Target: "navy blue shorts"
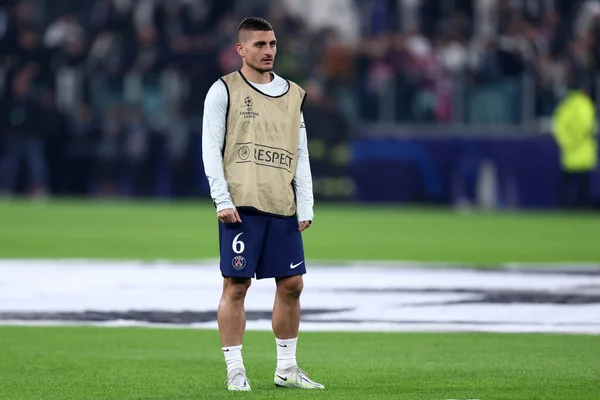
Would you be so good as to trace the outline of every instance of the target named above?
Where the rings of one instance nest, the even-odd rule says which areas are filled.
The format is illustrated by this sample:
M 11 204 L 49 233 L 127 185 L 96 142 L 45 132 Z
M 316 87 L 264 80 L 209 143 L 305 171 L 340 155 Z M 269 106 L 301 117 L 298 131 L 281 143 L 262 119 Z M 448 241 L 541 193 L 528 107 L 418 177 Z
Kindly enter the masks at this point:
M 220 267 L 223 277 L 240 277 L 261 279 L 285 277 L 306 274 L 302 236 L 298 230 L 299 226 L 297 218 L 284 218 L 260 214 L 252 214 L 242 213 L 238 210 L 242 222 L 233 224 L 219 223 Z

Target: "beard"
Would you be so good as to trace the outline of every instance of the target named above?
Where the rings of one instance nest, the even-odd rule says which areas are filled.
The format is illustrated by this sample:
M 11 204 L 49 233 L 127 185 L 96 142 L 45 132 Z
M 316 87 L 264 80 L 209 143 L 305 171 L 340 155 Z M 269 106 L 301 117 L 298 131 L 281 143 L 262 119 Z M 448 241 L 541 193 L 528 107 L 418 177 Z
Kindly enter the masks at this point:
M 273 64 L 274 60 L 272 60 L 272 62 L 271 66 L 268 67 L 262 66 L 258 63 L 256 64 L 252 63 L 248 63 L 248 66 L 260 73 L 262 74 L 267 72 L 271 72 L 273 69 Z

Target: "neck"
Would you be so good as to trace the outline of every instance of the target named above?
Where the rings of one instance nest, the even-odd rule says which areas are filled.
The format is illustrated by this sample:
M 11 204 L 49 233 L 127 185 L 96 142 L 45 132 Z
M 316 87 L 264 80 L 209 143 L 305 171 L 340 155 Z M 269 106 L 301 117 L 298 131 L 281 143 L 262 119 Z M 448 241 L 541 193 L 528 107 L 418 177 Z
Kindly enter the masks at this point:
M 242 72 L 248 81 L 258 84 L 265 84 L 271 82 L 271 75 L 268 71 L 262 73 L 244 64 L 241 69 Z

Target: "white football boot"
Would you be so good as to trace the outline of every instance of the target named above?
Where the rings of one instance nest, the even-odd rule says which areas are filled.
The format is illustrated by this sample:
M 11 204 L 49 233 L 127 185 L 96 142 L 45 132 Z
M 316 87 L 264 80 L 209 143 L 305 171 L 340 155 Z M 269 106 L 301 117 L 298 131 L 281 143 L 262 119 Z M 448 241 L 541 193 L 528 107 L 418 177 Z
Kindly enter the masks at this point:
M 227 383 L 228 387 L 228 390 L 233 391 L 251 391 L 250 383 L 246 376 L 245 370 L 241 368 L 238 368 L 231 371 L 228 375 Z
M 297 366 L 284 370 L 276 370 L 274 377 L 274 384 L 279 387 L 293 388 L 308 389 L 323 389 L 325 388 L 322 384 L 315 382 L 308 378 L 307 374 L 303 370 Z

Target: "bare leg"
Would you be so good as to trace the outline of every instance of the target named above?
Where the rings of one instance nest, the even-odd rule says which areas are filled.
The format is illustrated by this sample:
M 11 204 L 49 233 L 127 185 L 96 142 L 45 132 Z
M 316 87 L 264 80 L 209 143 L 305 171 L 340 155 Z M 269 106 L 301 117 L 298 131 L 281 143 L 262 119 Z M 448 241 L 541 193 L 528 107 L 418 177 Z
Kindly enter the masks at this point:
M 251 390 L 245 374 L 245 369 L 242 354 L 242 345 L 246 323 L 244 304 L 246 294 L 252 280 L 245 278 L 224 278 L 223 290 L 217 314 L 219 330 L 222 344 L 222 348 L 226 364 L 228 378 L 227 382 L 228 386 L 228 390 L 242 390 L 246 391 Z
M 245 278 L 224 278 L 223 291 L 218 310 L 218 324 L 222 345 L 224 347 L 237 346 L 242 344 L 246 323 L 244 304 L 246 294 L 252 280 Z
M 298 275 L 292 277 L 277 279 L 277 287 L 272 319 L 272 326 L 276 339 L 293 339 L 298 337 L 300 317 L 300 296 L 303 289 L 303 280 L 302 275 Z
M 303 288 L 303 280 L 302 275 L 277 280 L 277 288 L 272 321 L 276 344 L 277 354 L 277 365 L 275 371 L 274 382 L 276 386 L 309 389 L 325 389 L 322 384 L 310 380 L 304 371 L 298 367 L 296 359 L 296 350 L 298 337 L 300 317 L 300 298 Z

